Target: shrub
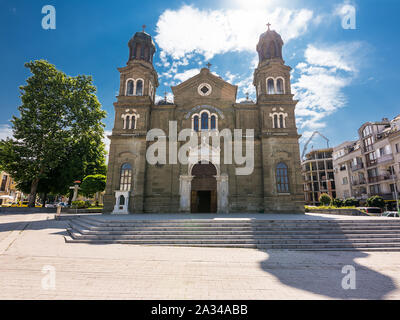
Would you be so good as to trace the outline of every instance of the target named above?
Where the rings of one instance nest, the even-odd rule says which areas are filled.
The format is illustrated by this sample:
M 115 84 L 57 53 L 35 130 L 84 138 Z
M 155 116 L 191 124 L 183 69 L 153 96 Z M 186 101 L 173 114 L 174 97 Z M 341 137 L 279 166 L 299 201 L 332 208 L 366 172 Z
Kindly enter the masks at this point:
M 353 207 L 358 207 L 360 205 L 359 200 L 358 200 L 354 198 L 349 198 L 344 201 L 344 206 L 350 207 L 355 206 Z
M 337 208 L 343 207 L 344 203 L 344 201 L 340 199 L 332 199 L 331 205 Z
M 330 196 L 328 194 L 324 193 L 319 197 L 319 201 L 322 205 L 327 206 L 329 206 L 332 200 Z
M 383 198 L 379 196 L 373 196 L 367 199 L 367 206 L 370 207 L 376 207 L 383 208 L 385 207 L 385 203 Z
M 73 201 L 72 204 L 72 208 L 77 209 L 85 209 L 89 207 L 90 205 L 89 203 L 89 206 L 87 201 Z

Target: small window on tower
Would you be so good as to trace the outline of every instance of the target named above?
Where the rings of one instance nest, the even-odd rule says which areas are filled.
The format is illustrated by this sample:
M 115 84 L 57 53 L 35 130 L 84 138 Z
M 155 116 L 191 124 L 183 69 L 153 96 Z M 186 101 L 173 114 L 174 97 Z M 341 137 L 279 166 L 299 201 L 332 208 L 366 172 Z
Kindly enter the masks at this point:
M 134 82 L 133 80 L 129 80 L 127 84 L 127 90 L 126 95 L 131 96 L 133 95 L 134 89 Z
M 282 79 L 278 79 L 277 82 L 277 94 L 284 94 L 283 80 Z
M 268 79 L 267 86 L 267 90 L 268 94 L 275 94 L 274 80 L 272 79 Z
M 143 82 L 142 80 L 138 80 L 137 83 L 136 92 L 136 96 L 142 96 L 143 94 Z

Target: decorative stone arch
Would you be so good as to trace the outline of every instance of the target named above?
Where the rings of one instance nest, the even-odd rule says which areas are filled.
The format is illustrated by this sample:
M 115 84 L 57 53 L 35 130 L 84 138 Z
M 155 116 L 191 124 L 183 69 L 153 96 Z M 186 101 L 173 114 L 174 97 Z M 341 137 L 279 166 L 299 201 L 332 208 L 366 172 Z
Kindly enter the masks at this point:
M 275 90 L 276 94 L 285 94 L 286 92 L 286 85 L 284 77 L 280 76 L 279 76 L 275 78 Z M 282 82 L 281 92 L 277 89 L 279 89 L 278 86 L 279 80 L 283 81 Z
M 145 83 L 144 79 L 140 78 L 138 78 L 137 80 L 136 78 L 135 89 L 135 96 L 144 96 L 145 87 Z M 140 82 L 142 83 L 141 94 L 138 94 L 138 83 Z
M 267 94 L 276 94 L 276 83 L 275 78 L 271 77 L 267 77 L 266 80 L 266 92 Z M 272 83 L 273 84 L 273 88 L 270 88 L 270 84 Z M 270 90 L 271 89 L 273 89 L 273 92 L 271 93 Z
M 121 117 L 123 121 L 123 129 L 126 130 L 136 130 L 137 128 L 137 123 L 139 118 L 140 120 L 140 115 L 134 110 L 132 111 L 128 109 L 127 108 L 126 113 L 122 114 Z
M 286 119 L 288 116 L 288 114 L 283 112 L 273 112 L 275 113 L 270 113 L 270 117 L 272 118 L 272 128 L 277 129 L 281 129 L 286 128 Z
M 229 191 L 228 178 L 228 174 L 221 174 L 220 159 L 220 151 L 208 145 L 202 145 L 197 148 L 189 152 L 189 163 L 187 169 L 187 175 L 180 175 L 180 211 L 188 213 L 191 212 L 192 190 L 192 182 L 195 177 L 193 175 L 193 168 L 197 165 L 203 163 L 212 164 L 216 170 L 216 175 L 214 176 L 216 180 L 216 185 L 217 213 L 228 213 L 229 209 L 228 202 Z M 209 157 L 211 152 L 211 158 Z
M 128 78 L 125 83 L 125 96 L 134 96 L 136 91 L 136 80 L 132 78 Z M 128 84 L 131 80 L 133 83 L 132 92 L 130 95 L 128 92 Z
M 207 109 L 204 109 L 199 112 L 194 114 L 191 116 L 192 124 L 192 129 L 197 132 L 214 130 L 218 130 L 218 126 L 219 118 L 217 113 L 211 112 Z M 207 124 L 207 129 L 203 129 L 202 126 L 202 116 L 203 114 L 207 114 L 208 123 Z M 215 117 L 215 124 L 213 129 L 212 127 L 212 118 Z M 196 117 L 198 117 L 198 124 L 196 127 L 195 119 L 196 121 Z M 197 131 L 196 129 L 197 126 Z

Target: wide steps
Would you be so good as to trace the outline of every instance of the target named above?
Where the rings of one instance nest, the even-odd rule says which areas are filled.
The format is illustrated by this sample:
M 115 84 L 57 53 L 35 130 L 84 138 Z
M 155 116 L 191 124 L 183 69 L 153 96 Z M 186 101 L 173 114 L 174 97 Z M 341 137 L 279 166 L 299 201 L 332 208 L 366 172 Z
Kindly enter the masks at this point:
M 338 250 L 395 251 L 400 251 L 400 220 L 387 219 L 389 220 L 343 220 L 339 221 L 325 220 L 254 220 L 226 219 L 213 220 L 207 219 L 183 220 L 107 220 L 86 217 L 72 219 L 67 230 L 69 235 L 64 238 L 67 243 L 122 244 L 154 246 L 224 247 L 270 249 L 307 250 L 325 250 L 329 251 Z

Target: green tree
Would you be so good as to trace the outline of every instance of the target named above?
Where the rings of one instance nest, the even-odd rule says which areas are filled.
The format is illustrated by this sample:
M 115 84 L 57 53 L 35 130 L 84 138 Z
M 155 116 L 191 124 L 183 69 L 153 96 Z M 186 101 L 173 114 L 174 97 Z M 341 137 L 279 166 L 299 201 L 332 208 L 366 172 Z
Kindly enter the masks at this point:
M 104 125 L 102 121 L 106 114 L 101 108 L 100 104 L 95 94 L 96 90 L 90 76 L 80 75 L 76 77 L 69 77 L 45 60 L 26 63 L 25 67 L 29 68 L 32 74 L 27 80 L 27 84 L 20 87 L 22 104 L 18 109 L 20 113 L 19 117 L 14 116 L 11 121 L 13 129 L 13 139 L 9 139 L 0 141 L 0 166 L 11 175 L 18 184 L 30 183 L 29 202 L 30 207 L 34 206 L 40 182 L 51 184 L 47 188 L 51 191 L 68 190 L 68 185 L 72 184 L 74 180 L 81 178 L 88 174 L 96 173 L 105 169 L 105 149 L 102 141 L 104 133 Z
M 385 207 L 385 203 L 383 198 L 379 196 L 373 196 L 367 199 L 367 206 L 370 207 L 376 207 L 383 208 Z
M 330 196 L 328 194 L 324 193 L 319 197 L 319 201 L 322 205 L 327 206 L 329 206 L 332 200 Z
M 97 175 L 90 175 L 84 178 L 80 187 L 81 189 L 81 193 L 88 197 L 92 197 L 94 194 L 96 201 L 96 205 L 98 205 L 99 193 L 105 190 L 106 184 L 106 176 L 104 175 L 99 174 Z

